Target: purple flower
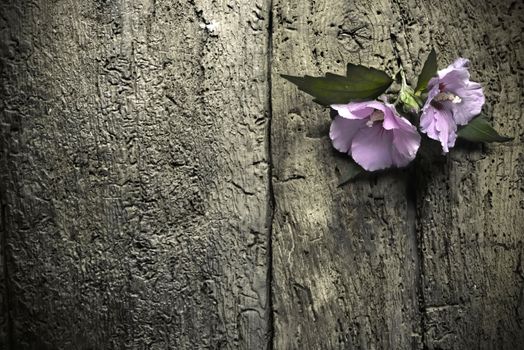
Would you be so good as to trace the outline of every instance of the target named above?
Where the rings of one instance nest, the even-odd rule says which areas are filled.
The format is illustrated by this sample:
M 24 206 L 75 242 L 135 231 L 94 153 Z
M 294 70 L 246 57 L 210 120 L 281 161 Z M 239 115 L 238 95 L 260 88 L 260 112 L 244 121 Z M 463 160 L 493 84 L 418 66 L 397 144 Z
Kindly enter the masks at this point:
M 363 102 L 353 102 L 346 104 L 331 105 L 338 113 L 331 125 L 330 135 L 334 148 L 350 155 L 361 166 L 366 170 L 373 171 L 387 168 L 393 166 L 400 167 L 405 166 L 415 158 L 421 138 L 415 127 L 406 119 L 398 115 L 393 105 L 376 101 L 367 101 Z
M 450 148 L 454 146 L 456 139 L 457 125 L 465 125 L 472 119 L 479 114 L 484 103 L 485 99 L 481 85 L 469 80 L 470 76 L 468 70 L 469 64 L 469 60 L 462 58 L 458 58 L 453 64 L 442 70 L 438 71 L 438 75 L 430 80 L 428 87 L 428 98 L 423 108 L 420 123 L 421 131 L 427 134 L 429 138 L 436 140 L 441 142 L 444 153 L 448 152 Z

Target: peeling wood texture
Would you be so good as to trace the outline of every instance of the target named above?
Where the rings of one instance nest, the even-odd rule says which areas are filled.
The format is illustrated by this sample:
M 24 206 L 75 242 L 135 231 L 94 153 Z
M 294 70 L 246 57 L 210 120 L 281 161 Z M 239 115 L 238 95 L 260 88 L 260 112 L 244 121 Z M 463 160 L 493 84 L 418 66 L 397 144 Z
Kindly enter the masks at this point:
M 171 0 L 7 0 L 0 2 L 0 70 L 1 82 L 0 151 L 0 349 L 283 349 L 519 349 L 524 343 L 524 214 L 523 5 L 512 1 L 282 0 L 247 1 Z M 329 113 L 280 77 L 280 73 L 300 75 L 344 71 L 346 62 L 360 63 L 395 72 L 401 64 L 408 77 L 415 77 L 432 45 L 436 45 L 441 68 L 458 56 L 471 58 L 473 79 L 485 85 L 489 115 L 497 129 L 516 138 L 505 145 L 461 145 L 450 155 L 431 163 L 420 161 L 410 168 L 364 178 L 339 189 L 346 159 L 332 149 L 328 136 Z

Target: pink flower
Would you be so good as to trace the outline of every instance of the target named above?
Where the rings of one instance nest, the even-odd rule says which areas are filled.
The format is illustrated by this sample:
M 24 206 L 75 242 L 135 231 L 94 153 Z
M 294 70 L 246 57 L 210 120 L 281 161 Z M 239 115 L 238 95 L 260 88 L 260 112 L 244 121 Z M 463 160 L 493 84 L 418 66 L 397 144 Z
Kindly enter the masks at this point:
M 341 152 L 348 153 L 361 166 L 368 171 L 373 171 L 387 168 L 392 166 L 401 167 L 410 163 L 415 157 L 420 144 L 421 137 L 414 126 L 406 119 L 398 115 L 393 105 L 376 101 L 366 101 L 364 102 L 352 102 L 348 104 L 330 105 L 338 114 L 331 124 L 330 135 L 334 148 Z
M 469 62 L 467 59 L 459 58 L 453 64 L 442 70 L 438 71 L 437 76 L 431 79 L 428 85 L 428 98 L 423 108 L 420 123 L 421 131 L 427 134 L 429 138 L 436 140 L 441 142 L 444 153 L 448 152 L 450 148 L 454 146 L 456 139 L 457 125 L 465 125 L 472 119 L 480 113 L 485 100 L 481 85 L 469 80 L 470 76 L 468 70 Z

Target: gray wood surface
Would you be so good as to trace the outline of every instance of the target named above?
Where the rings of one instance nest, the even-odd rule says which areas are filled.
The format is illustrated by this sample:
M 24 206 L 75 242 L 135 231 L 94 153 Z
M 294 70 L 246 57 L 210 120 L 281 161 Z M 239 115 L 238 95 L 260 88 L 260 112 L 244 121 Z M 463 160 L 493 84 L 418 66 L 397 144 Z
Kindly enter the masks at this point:
M 519 349 L 524 342 L 524 193 L 523 40 L 524 8 L 518 1 L 488 1 L 240 0 L 103 0 L 91 1 L 5 0 L 0 3 L 0 75 L 1 79 L 0 156 L 0 349 L 313 349 Z M 343 73 L 346 62 L 361 63 L 394 72 L 401 64 L 410 78 L 416 76 L 433 43 L 437 49 L 441 68 L 460 55 L 472 59 L 472 78 L 486 86 L 488 110 L 496 128 L 516 139 L 504 145 L 460 145 L 448 158 L 362 179 L 344 187 L 336 187 L 345 167 L 344 157 L 332 149 L 328 136 L 329 113 L 280 77 L 279 73 L 320 75 L 328 71 Z
M 498 129 L 517 138 L 508 145 L 466 146 L 435 164 L 418 163 L 412 174 L 402 173 L 359 181 L 341 189 L 336 187 L 337 175 L 343 171 L 331 149 L 327 135 L 329 124 L 326 112 L 289 84 L 274 77 L 273 91 L 286 92 L 274 95 L 272 131 L 276 206 L 273 235 L 275 342 L 276 349 L 408 349 L 518 349 L 524 344 L 524 279 L 522 258 L 524 225 L 522 176 L 523 172 L 522 61 L 522 5 L 514 2 L 444 2 L 338 1 L 333 2 L 275 1 L 273 72 L 319 75 L 329 70 L 342 73 L 346 62 L 361 62 L 393 71 L 401 64 L 409 76 L 416 76 L 433 42 L 440 53 L 440 66 L 444 67 L 459 55 L 472 58 L 473 78 L 486 86 L 489 110 Z
M 8 255 L 9 295 L 13 349 L 254 349 L 265 348 L 268 339 L 267 228 L 268 165 L 267 156 L 268 84 L 267 80 L 268 8 L 264 3 L 216 1 L 40 1 L 2 1 L 3 34 L 2 198 L 7 214 L 4 236 Z
M 273 72 L 273 104 L 272 143 L 274 167 L 273 182 L 276 204 L 273 227 L 273 245 L 275 349 L 367 349 L 382 348 L 401 349 L 415 347 L 421 343 L 419 305 L 417 293 L 419 264 L 418 260 L 413 198 L 408 195 L 408 172 L 402 171 L 362 180 L 345 187 L 336 188 L 343 169 L 344 159 L 333 151 L 328 135 L 330 121 L 328 111 L 313 103 L 310 98 L 282 79 L 277 78 L 279 73 L 320 75 L 327 71 L 344 74 L 346 62 L 360 62 L 374 66 L 395 69 L 397 63 L 390 30 L 395 20 L 385 7 L 370 7 L 369 1 L 337 2 L 276 1 L 274 9 Z M 381 15 L 375 13 L 380 9 L 386 12 Z
M 522 29 L 524 22 L 523 3 L 507 1 L 468 2 L 440 2 L 436 5 L 421 4 L 415 8 L 400 7 L 405 11 L 407 20 L 418 19 L 406 32 L 406 43 L 413 43 L 421 36 L 438 43 L 441 64 L 448 64 L 459 54 L 472 60 L 472 78 L 485 86 L 488 111 L 497 129 L 516 138 L 512 143 L 481 146 L 465 146 L 441 162 L 419 167 L 417 199 L 419 229 L 423 259 L 422 269 L 423 285 L 425 343 L 428 349 L 524 349 L 524 264 L 522 260 L 524 231 L 524 120 L 523 111 L 524 53 Z M 409 44 L 400 49 L 405 60 L 415 65 L 422 57 Z M 431 27 L 448 29 L 431 31 Z M 448 35 L 453 32 L 461 35 Z

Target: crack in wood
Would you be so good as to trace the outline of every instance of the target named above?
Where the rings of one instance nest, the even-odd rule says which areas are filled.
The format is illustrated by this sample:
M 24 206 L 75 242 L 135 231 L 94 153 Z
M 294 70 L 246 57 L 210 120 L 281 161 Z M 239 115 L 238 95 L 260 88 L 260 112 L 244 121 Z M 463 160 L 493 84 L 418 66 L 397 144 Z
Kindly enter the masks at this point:
M 267 198 L 267 248 L 267 274 L 266 279 L 267 301 L 267 344 L 266 346 L 267 350 L 273 350 L 274 346 L 274 341 L 275 329 L 274 323 L 273 290 L 272 288 L 273 284 L 273 227 L 275 207 L 276 206 L 273 183 L 273 167 L 272 130 L 273 108 L 272 100 L 273 96 L 272 91 L 272 62 L 273 56 L 272 52 L 273 48 L 273 0 L 267 0 L 268 12 L 267 16 L 268 20 L 267 29 L 267 45 L 266 49 L 267 63 L 267 107 L 266 146 L 267 170 L 268 191 Z
M 3 200 L 4 192 L 2 188 L 0 188 L 0 226 L 2 257 L 4 286 L 4 291 L 5 299 L 1 301 L 5 304 L 1 307 L 4 308 L 5 306 L 5 311 L 7 326 L 6 333 L 7 331 L 7 337 L 6 341 L 7 349 L 5 350 L 13 350 L 13 326 L 12 317 L 10 309 L 10 305 L 11 297 L 10 292 L 9 271 L 8 267 L 7 228 L 7 222 L 6 224 L 7 216 L 6 212 L 7 210 L 7 206 Z

